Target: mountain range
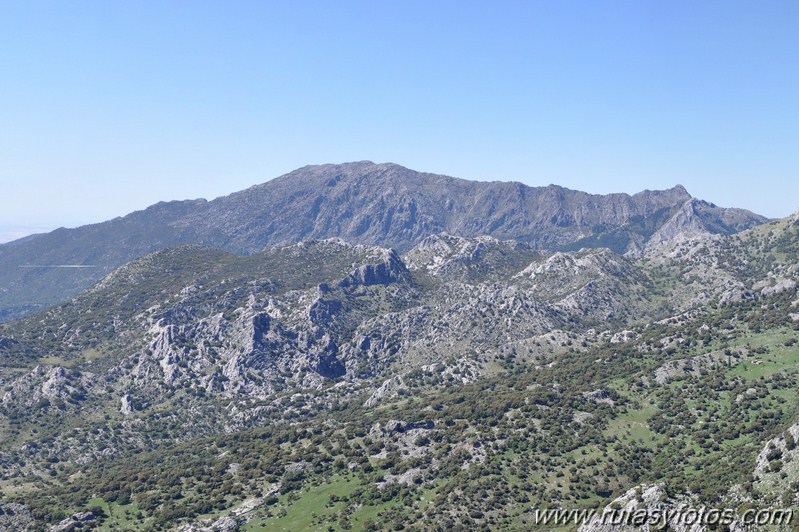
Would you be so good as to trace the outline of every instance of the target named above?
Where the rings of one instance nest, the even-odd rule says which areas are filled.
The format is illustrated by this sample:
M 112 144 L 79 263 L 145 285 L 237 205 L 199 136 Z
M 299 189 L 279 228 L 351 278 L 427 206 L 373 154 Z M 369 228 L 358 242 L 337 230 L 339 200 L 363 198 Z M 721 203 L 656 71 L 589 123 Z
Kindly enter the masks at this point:
M 389 247 L 403 253 L 428 236 L 443 232 L 466 237 L 483 236 L 517 240 L 543 250 L 575 250 L 584 247 L 607 247 L 618 253 L 638 254 L 650 243 L 673 239 L 679 232 L 729 234 L 766 222 L 765 218 L 741 209 L 724 209 L 692 198 L 681 185 L 665 191 L 646 191 L 635 194 L 592 195 L 555 186 L 533 187 L 511 182 L 476 182 L 410 170 L 395 164 L 354 163 L 304 167 L 260 185 L 211 201 L 199 200 L 164 202 L 107 222 L 35 235 L 0 246 L 0 319 L 8 319 L 65 300 L 128 261 L 165 247 L 194 242 L 238 254 L 254 254 L 274 244 L 296 243 L 306 239 L 343 238 L 349 242 Z
M 355 163 L 304 168 L 265 184 L 217 200 L 163 204 L 103 224 L 32 237 L 0 247 L 6 255 L 29 264 L 90 263 L 103 268 L 68 271 L 25 268 L 17 292 L 74 275 L 35 305 L 50 305 L 0 324 L 0 528 L 27 530 L 490 530 L 549 530 L 554 527 L 534 521 L 538 510 L 552 507 L 603 510 L 731 508 L 736 512 L 730 530 L 750 530 L 740 516 L 748 510 L 799 507 L 799 214 L 773 221 L 742 210 L 720 208 L 689 196 L 683 188 L 629 195 L 593 196 L 556 187 L 532 188 L 513 183 L 476 183 L 414 172 L 395 165 Z M 613 531 L 596 519 L 564 523 L 563 530 Z M 688 527 L 674 520 L 671 530 L 715 530 L 709 526 Z M 757 530 L 790 530 L 790 524 L 778 524 Z

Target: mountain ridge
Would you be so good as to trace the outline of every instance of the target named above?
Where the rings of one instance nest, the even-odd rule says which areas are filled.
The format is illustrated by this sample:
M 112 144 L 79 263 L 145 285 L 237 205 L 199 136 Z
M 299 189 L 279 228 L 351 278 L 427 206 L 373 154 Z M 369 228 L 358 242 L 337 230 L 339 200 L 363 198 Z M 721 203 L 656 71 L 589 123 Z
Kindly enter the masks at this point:
M 636 487 L 664 481 L 672 496 L 701 495 L 697 503 L 735 508 L 749 503 L 795 506 L 796 469 L 786 430 L 798 425 L 799 297 L 799 224 L 789 217 L 727 236 L 685 231 L 669 247 L 626 257 L 606 248 L 544 252 L 524 243 L 487 237 L 430 236 L 400 256 L 395 250 L 332 238 L 275 246 L 253 255 L 239 255 L 199 244 L 181 244 L 135 259 L 68 301 L 0 327 L 1 422 L 0 455 L 4 468 L 14 515 L 29 515 L 37 527 L 83 519 L 98 500 L 105 510 L 93 517 L 112 530 L 151 522 L 190 527 L 193 520 L 231 518 L 229 530 L 254 525 L 280 529 L 285 513 L 309 515 L 305 497 L 347 481 L 357 490 L 332 491 L 347 503 L 323 496 L 328 503 L 305 528 L 368 512 L 383 524 L 402 519 L 421 529 L 426 524 L 489 524 L 498 529 L 530 529 L 526 508 L 547 504 L 603 505 Z M 437 485 L 442 488 L 422 514 L 415 510 Z M 488 497 L 451 497 L 458 490 L 484 491 Z M 706 206 L 687 204 L 686 215 Z
M 0 246 L 0 319 L 20 315 L 64 300 L 128 261 L 161 248 L 187 243 L 198 243 L 240 254 L 254 254 L 271 245 L 339 236 L 351 242 L 390 247 L 405 252 L 429 235 L 445 232 L 466 237 L 488 236 L 525 242 L 539 249 L 552 250 L 585 247 L 608 247 L 618 252 L 643 249 L 650 237 L 692 197 L 680 184 L 665 191 L 645 191 L 635 194 L 594 195 L 557 186 L 532 187 L 516 182 L 479 182 L 411 170 L 396 164 L 364 162 L 307 166 L 261 184 L 209 201 L 203 199 L 163 202 L 108 221 L 72 229 L 62 229 Z M 766 218 L 743 210 L 731 224 L 716 223 L 729 211 L 707 204 L 706 213 L 711 231 L 727 234 L 765 222 Z M 85 264 L 97 268 L 20 270 L 22 264 Z

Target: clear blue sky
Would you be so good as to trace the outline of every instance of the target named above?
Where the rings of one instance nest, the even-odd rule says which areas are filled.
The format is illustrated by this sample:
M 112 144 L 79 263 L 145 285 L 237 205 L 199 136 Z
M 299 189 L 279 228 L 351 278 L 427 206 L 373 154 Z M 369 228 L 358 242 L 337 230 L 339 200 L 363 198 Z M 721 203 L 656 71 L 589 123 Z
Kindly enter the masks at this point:
M 532 185 L 556 184 L 599 193 L 665 188 L 681 182 L 695 196 L 726 206 L 742 206 L 770 216 L 784 216 L 799 208 L 799 1 L 480 1 L 190 1 L 0 1 L 0 227 L 44 227 L 101 221 L 162 200 L 218 196 L 264 181 L 307 164 L 367 159 L 478 180 L 516 180 Z

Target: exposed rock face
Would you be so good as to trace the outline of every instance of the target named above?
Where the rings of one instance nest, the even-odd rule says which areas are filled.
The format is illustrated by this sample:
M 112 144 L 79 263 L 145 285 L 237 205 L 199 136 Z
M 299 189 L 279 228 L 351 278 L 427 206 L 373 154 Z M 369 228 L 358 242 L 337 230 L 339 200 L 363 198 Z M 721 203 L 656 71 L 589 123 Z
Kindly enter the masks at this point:
M 618 508 L 620 512 L 624 511 L 632 512 L 638 509 L 652 509 L 659 506 L 666 497 L 662 487 L 658 485 L 648 485 L 630 490 L 614 500 L 606 509 L 613 508 Z M 614 532 L 641 531 L 648 532 L 652 530 L 659 530 L 658 526 L 654 526 L 647 524 L 638 525 L 622 524 L 622 521 L 615 522 L 609 517 L 603 519 L 600 511 L 600 515 L 579 527 L 579 532 Z M 673 528 L 684 532 L 687 528 Z
M 78 410 L 83 399 L 113 388 L 119 411 L 133 420 L 174 390 L 191 390 L 193 394 L 267 399 L 289 386 L 320 387 L 329 379 L 351 382 L 374 377 L 388 378 L 424 366 L 456 382 L 474 381 L 493 359 L 517 358 L 544 363 L 558 351 L 575 348 L 596 333 L 579 333 L 579 329 L 619 327 L 607 337 L 612 344 L 628 340 L 629 325 L 657 315 L 663 307 L 688 311 L 715 301 L 722 304 L 745 298 L 768 297 L 797 288 L 795 264 L 773 264 L 767 272 L 750 266 L 760 260 L 762 227 L 731 237 L 693 237 L 675 244 L 670 258 L 653 251 L 638 259 L 603 248 L 543 253 L 527 243 L 482 236 L 470 238 L 443 233 L 429 236 L 401 257 L 395 250 L 330 239 L 275 246 L 255 255 L 239 256 L 193 244 L 162 250 L 122 266 L 70 303 L 47 312 L 30 324 L 30 332 L 1 326 L 0 349 L 36 360 L 52 361 L 4 380 L 3 406 L 18 413 L 34 405 L 52 409 Z M 54 347 L 75 362 L 105 341 L 118 356 L 97 374 L 80 370 L 48 352 Z M 658 383 L 724 362 L 724 357 L 711 354 L 658 367 L 653 379 Z M 695 229 L 712 206 L 691 199 L 666 227 Z M 770 239 L 789 247 L 795 229 L 788 220 L 769 224 Z M 372 403 L 402 387 L 389 379 L 385 389 L 376 393 Z M 669 282 L 667 291 L 654 291 L 657 276 Z M 666 235 L 677 243 L 680 232 Z
M 761 294 L 768 297 L 781 293 L 787 290 L 793 290 L 797 285 L 796 281 L 792 279 L 779 278 L 775 280 L 774 285 L 767 286 L 761 289 Z
M 662 484 L 638 486 L 627 491 L 602 510 L 592 519 L 578 528 L 579 532 L 653 532 L 657 530 L 671 530 L 677 532 L 704 532 L 717 529 L 719 525 L 711 524 L 715 520 L 724 519 L 726 529 L 736 532 L 743 532 L 754 529 L 741 524 L 734 513 L 730 512 L 722 516 L 721 512 L 709 518 L 703 518 L 708 507 L 699 504 L 688 495 L 683 495 L 675 499 L 669 499 Z
M 79 512 L 61 521 L 49 529 L 52 532 L 71 532 L 79 530 L 88 530 L 96 527 L 96 516 L 90 512 Z
M 222 435 L 246 431 L 255 438 L 289 435 L 288 441 L 321 441 L 320 426 L 334 442 L 337 434 L 359 438 L 371 426 L 368 459 L 428 458 L 436 469 L 445 455 L 462 454 L 453 468 L 492 462 L 506 446 L 549 441 L 555 432 L 569 436 L 561 442 L 606 430 L 607 423 L 639 408 L 630 399 L 633 388 L 662 412 L 673 399 L 656 388 L 679 391 L 688 387 L 668 385 L 673 378 L 729 392 L 730 411 L 753 405 L 770 386 L 791 386 L 787 371 L 762 384 L 754 378 L 749 389 L 736 377 L 722 387 L 713 374 L 736 373 L 735 364 L 763 362 L 797 343 L 788 321 L 796 304 L 798 228 L 785 220 L 728 237 L 697 234 L 672 246 L 673 255 L 624 256 L 602 247 L 544 253 L 528 243 L 441 233 L 426 238 L 406 253 L 333 239 L 277 246 L 253 255 L 239 256 L 193 244 L 162 250 L 127 264 L 71 301 L 10 324 L 0 324 L 2 413 L 18 427 L 35 428 L 39 419 L 49 420 L 48 431 L 26 431 L 24 443 L 0 451 L 0 462 L 17 476 L 48 475 L 52 464 L 89 465 L 98 460 L 120 460 L 164 444 L 193 454 L 192 440 L 214 441 L 203 451 L 221 463 L 213 471 L 244 479 L 251 461 L 232 454 L 247 448 Z M 768 443 L 750 483 L 783 495 L 797 479 L 791 430 Z M 254 502 L 231 509 L 228 520 L 195 523 L 195 530 L 237 525 L 283 483 L 276 470 L 267 493 L 259 483 L 247 496 Z M 743 344 L 755 317 L 778 326 L 777 347 L 760 360 L 747 354 L 760 352 Z M 440 477 L 421 460 L 405 471 L 388 473 L 374 485 L 425 485 Z M 663 492 L 659 486 L 644 486 L 615 502 L 622 507 L 653 509 Z M 651 477 L 625 475 L 610 483 L 597 468 L 595 494 L 603 498 Z M 646 412 L 644 420 L 654 435 L 689 429 L 680 415 L 673 420 Z M 286 448 L 284 472 L 310 474 L 319 463 Z M 450 436 L 459 428 L 446 420 L 497 419 Z M 365 469 L 365 461 L 336 461 L 336 471 Z M 720 307 L 737 293 L 754 300 L 737 308 Z M 75 516 L 60 523 L 65 527 L 77 527 Z M 641 472 L 651 462 L 633 459 Z M 776 451 L 791 459 L 780 466 Z M 445 430 L 449 448 L 438 446 Z M 715 424 L 716 414 L 701 421 Z M 553 490 L 550 501 L 562 502 Z
M 130 396 L 126 393 L 121 399 L 120 413 L 124 415 L 131 415 L 134 411 Z
M 553 186 L 535 188 L 508 182 L 474 182 L 443 176 L 416 172 L 394 164 L 377 164 L 366 162 L 305 167 L 267 183 L 210 203 L 208 209 L 213 218 L 223 217 L 223 224 L 231 223 L 231 228 L 250 227 L 259 235 L 238 231 L 234 239 L 239 250 L 261 249 L 266 243 L 338 236 L 350 241 L 389 246 L 404 251 L 427 236 L 444 231 L 463 236 L 487 235 L 533 242 L 538 246 L 550 247 L 574 241 L 592 233 L 595 226 L 619 227 L 631 217 L 678 206 L 690 197 L 683 187 L 677 187 L 668 191 L 645 192 L 632 196 L 621 194 L 597 196 Z M 285 213 L 292 224 L 270 219 L 270 225 L 257 228 L 243 220 L 242 215 L 252 220 L 251 212 Z M 198 216 L 193 221 L 205 225 L 210 218 Z
M 380 403 L 385 398 L 395 396 L 400 389 L 404 386 L 404 382 L 401 376 L 395 376 L 389 379 L 388 379 L 368 398 L 364 404 L 367 407 L 372 407 Z
M 615 499 L 590 520 L 579 527 L 579 532 L 617 532 L 650 531 L 666 529 L 683 532 L 705 532 L 720 528 L 736 532 L 747 532 L 757 530 L 788 530 L 790 525 L 759 525 L 745 522 L 742 513 L 752 498 L 738 485 L 732 486 L 719 503 L 711 507 L 698 502 L 695 495 L 687 493 L 679 493 L 668 496 L 662 483 L 634 487 Z M 757 458 L 752 477 L 760 497 L 788 494 L 793 498 L 783 499 L 783 508 L 798 502 L 792 486 L 799 478 L 799 465 L 796 460 L 799 456 L 799 423 L 796 423 L 778 436 L 766 442 Z M 711 515 L 710 509 L 717 513 Z
M 23 505 L 15 503 L 2 502 L 0 505 L 0 529 L 12 531 L 24 531 L 36 529 L 37 524 L 34 520 L 28 508 Z
M 57 366 L 42 366 L 6 384 L 3 405 L 20 410 L 38 404 L 51 408 L 77 409 L 85 395 L 116 386 L 119 411 L 127 417 L 158 403 L 166 390 L 190 389 L 205 395 L 239 396 L 266 399 L 287 386 L 319 387 L 327 379 L 357 380 L 426 366 L 456 382 L 471 382 L 483 371 L 481 360 L 511 356 L 545 361 L 556 349 L 572 347 L 583 338 L 566 330 L 632 323 L 653 312 L 651 281 L 642 264 L 604 248 L 544 254 L 526 244 L 485 237 L 467 238 L 443 233 L 426 238 L 402 258 L 396 251 L 333 239 L 278 246 L 253 256 L 239 257 L 195 245 L 160 251 L 121 267 L 64 309 L 51 312 L 53 323 L 44 328 L 58 333 L 62 345 L 72 353 L 97 344 L 98 322 L 126 354 L 106 374 L 97 376 Z M 687 299 L 678 291 L 668 294 L 670 305 L 690 308 L 748 287 L 714 259 L 706 271 L 711 282 L 697 281 L 707 293 L 701 300 Z M 17 333 L 5 331 L 3 350 L 36 350 L 48 337 L 30 338 L 20 347 Z M 110 306 L 104 322 L 82 310 L 65 321 L 58 316 L 70 308 L 91 309 L 99 301 Z M 369 401 L 375 405 L 383 395 L 394 395 L 402 384 L 390 380 Z M 713 258 L 689 242 L 681 260 Z M 692 371 L 683 365 L 659 368 L 658 383 L 673 373 Z M 791 290 L 791 278 L 773 278 L 768 287 Z M 150 287 L 138 308 L 129 307 L 142 285 Z M 611 343 L 628 338 L 621 332 Z M 762 298 L 772 292 L 760 290 Z
M 466 282 L 499 278 L 517 271 L 531 262 L 538 256 L 531 246 L 515 241 L 501 241 L 492 237 L 485 236 L 467 238 L 441 233 L 426 238 L 405 255 L 405 260 L 411 269 L 426 271 L 433 276 Z
M 557 331 L 578 324 L 605 325 L 609 320 L 623 322 L 633 315 L 645 279 L 628 260 L 604 249 L 554 254 L 546 259 L 528 245 L 482 237 L 471 239 L 438 234 L 422 242 L 404 258 L 392 250 L 329 240 L 279 246 L 254 256 L 240 257 L 192 245 L 157 252 L 120 268 L 76 300 L 47 314 L 69 352 L 81 352 L 96 343 L 100 330 L 93 326 L 73 327 L 62 320 L 62 312 L 75 316 L 66 322 L 80 322 L 83 310 L 104 301 L 108 322 L 107 341 L 116 342 L 122 355 L 104 375 L 43 366 L 7 384 L 3 405 L 19 411 L 38 403 L 47 408 L 79 409 L 81 398 L 116 387 L 119 412 L 126 416 L 145 412 L 173 390 L 191 390 L 194 395 L 267 399 L 286 386 L 320 387 L 327 379 L 354 380 L 382 375 L 396 369 L 426 367 L 457 383 L 477 380 L 486 361 L 496 356 L 547 357 L 552 344 L 568 346 L 579 337 Z M 403 383 L 390 380 L 370 401 L 376 405 L 382 396 L 398 393 Z M 36 337 L 24 345 L 37 349 L 47 337 Z M 244 268 L 250 273 L 231 283 L 230 275 L 241 275 Z M 128 300 L 145 297 L 132 308 Z M 5 349 L 28 349 L 10 344 Z M 140 286 L 150 287 L 143 296 Z M 191 274 L 185 264 L 197 268 Z
M 705 225 L 700 215 L 701 203 L 692 199 L 685 202 L 678 212 L 665 224 L 655 232 L 647 244 L 647 250 L 652 250 L 669 243 L 686 240 L 692 238 L 701 238 L 706 236 L 712 234 Z
M 692 198 L 686 201 L 674 215 L 654 233 L 647 243 L 645 248 L 647 252 L 661 249 L 665 246 L 678 244 L 691 239 L 701 239 L 714 234 L 731 234 L 754 226 L 766 220 L 752 218 L 750 212 L 739 209 L 721 209 L 709 203 Z
M 181 526 L 178 530 L 180 532 L 234 532 L 240 530 L 240 526 L 237 520 L 232 517 L 222 517 L 213 521 L 207 520 L 196 523 Z
M 366 286 L 379 285 L 385 285 L 401 281 L 409 281 L 410 279 L 406 266 L 394 250 L 387 250 L 384 254 L 383 261 L 378 264 L 366 264 L 359 267 L 347 277 L 341 280 L 338 284 L 339 287 L 344 288 L 356 285 Z
M 10 405 L 14 404 L 26 407 L 37 405 L 49 405 L 55 403 L 62 404 L 66 398 L 80 399 L 92 385 L 94 381 L 94 375 L 90 373 L 75 372 L 58 366 L 53 367 L 37 366 L 31 372 L 16 380 L 5 391 L 2 401 L 2 405 Z
M 62 229 L 0 246 L 0 316 L 10 317 L 60 301 L 84 288 L 127 261 L 158 249 L 185 243 L 201 243 L 237 253 L 252 254 L 274 244 L 340 236 L 351 242 L 391 247 L 403 253 L 430 235 L 442 232 L 468 237 L 486 235 L 525 242 L 538 249 L 556 249 L 566 247 L 609 247 L 618 252 L 642 248 L 651 234 L 692 198 L 681 185 L 665 191 L 645 191 L 631 196 L 625 194 L 593 195 L 556 186 L 530 187 L 514 182 L 476 182 L 413 171 L 395 164 L 375 164 L 367 161 L 337 165 L 308 166 L 252 188 L 217 199 L 162 203 L 111 221 L 73 229 Z M 702 202 L 690 205 L 690 212 L 675 220 L 657 236 L 656 242 L 667 241 L 669 236 L 687 228 L 727 234 L 766 220 L 746 211 L 723 209 Z M 92 267 L 19 269 L 24 264 L 78 264 Z
M 669 380 L 691 374 L 698 375 L 702 370 L 706 371 L 724 363 L 729 363 L 731 356 L 726 354 L 722 351 L 716 351 L 685 359 L 668 362 L 657 368 L 654 373 L 655 381 L 660 384 L 666 384 Z M 734 357 L 740 357 L 743 353 L 736 351 Z
M 534 262 L 517 274 L 515 278 L 524 279 L 534 293 L 543 300 L 554 301 L 557 308 L 564 313 L 577 313 L 600 320 L 616 318 L 635 307 L 644 278 L 628 260 L 606 249 L 599 249 L 568 253 L 558 252 L 543 260 Z
M 611 405 L 615 402 L 611 396 L 606 390 L 602 389 L 598 389 L 593 391 L 583 393 L 584 397 L 589 400 L 598 403 L 603 403 Z
M 770 440 L 764 445 L 757 458 L 753 473 L 756 488 L 762 493 L 781 495 L 787 493 L 793 494 L 792 504 L 797 502 L 797 495 L 793 484 L 799 480 L 799 432 L 799 422 L 793 425 L 780 435 Z

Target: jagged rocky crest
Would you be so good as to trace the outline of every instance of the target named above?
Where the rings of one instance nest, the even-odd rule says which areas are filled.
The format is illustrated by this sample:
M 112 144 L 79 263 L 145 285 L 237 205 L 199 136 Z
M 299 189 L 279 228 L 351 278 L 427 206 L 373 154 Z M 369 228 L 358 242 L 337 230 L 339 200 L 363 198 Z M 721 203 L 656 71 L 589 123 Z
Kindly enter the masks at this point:
M 399 165 L 361 162 L 336 165 L 308 166 L 249 189 L 210 201 L 201 200 L 161 203 L 114 220 L 73 229 L 62 229 L 0 246 L 0 320 L 61 301 L 87 287 L 127 261 L 159 249 L 185 243 L 200 243 L 239 254 L 254 254 L 271 245 L 337 237 L 348 241 L 407 251 L 427 237 L 444 232 L 464 237 L 489 236 L 502 240 L 516 240 L 544 250 L 608 247 L 615 251 L 639 253 L 658 229 L 684 210 L 691 197 L 681 185 L 665 191 L 645 191 L 631 196 L 626 194 L 593 195 L 556 186 L 531 187 L 511 182 L 476 182 L 410 170 Z M 701 219 L 701 228 L 712 233 L 730 234 L 766 220 L 747 211 L 723 209 L 702 202 L 689 216 Z M 56 265 L 60 264 L 86 265 L 90 268 L 19 268 L 24 265 Z M 667 240 L 670 233 L 682 231 L 679 227 L 660 234 L 655 241 Z M 675 220 L 671 225 L 691 226 L 695 223 Z
M 385 528 L 529 528 L 531 507 L 606 504 L 621 508 L 709 504 L 799 506 L 796 402 L 799 329 L 799 228 L 795 216 L 766 223 L 745 211 L 725 210 L 689 197 L 684 189 L 600 198 L 555 187 L 533 189 L 509 183 L 475 184 L 386 165 L 359 164 L 310 168 L 224 199 L 182 205 L 180 216 L 168 217 L 169 205 L 154 208 L 149 227 L 180 226 L 185 235 L 213 234 L 224 250 L 200 243 L 167 246 L 123 264 L 71 299 L 0 326 L 0 407 L 1 527 L 57 529 L 145 527 L 153 522 L 181 530 L 236 530 L 243 526 L 367 528 L 367 513 Z M 477 195 L 440 205 L 430 182 L 450 192 L 461 187 Z M 293 234 L 262 209 L 275 205 L 299 220 Z M 289 209 L 291 194 L 297 205 L 315 204 L 309 217 Z M 236 224 L 252 222 L 248 231 L 229 239 Z M 338 201 L 363 209 L 342 213 Z M 396 247 L 371 241 L 397 237 Z M 309 515 L 308 500 L 325 503 Z M 370 191 L 375 182 L 386 192 L 378 197 Z M 584 530 L 608 530 L 594 521 Z M 307 184 L 327 189 L 320 198 Z M 202 218 L 216 208 L 216 221 Z M 260 212 L 248 222 L 243 212 Z
M 671 237 L 636 254 L 599 247 L 545 252 L 528 242 L 436 233 L 405 252 L 336 238 L 277 245 L 245 257 L 196 244 L 166 248 L 127 263 L 69 301 L 11 323 L 0 324 L 0 377 L 4 386 L 0 411 L 11 427 L 0 453 L 7 474 L 17 478 L 48 476 L 66 464 L 95 471 L 156 449 L 167 453 L 183 444 L 193 447 L 232 435 L 225 445 L 251 437 L 287 452 L 279 471 L 246 502 L 233 497 L 240 515 L 228 518 L 234 527 L 278 492 L 312 471 L 326 471 L 326 458 L 307 463 L 295 456 L 305 444 L 282 446 L 289 440 L 269 440 L 285 428 L 296 441 L 342 441 L 340 449 L 370 449 L 363 462 L 340 462 L 335 471 L 364 471 L 367 487 L 388 494 L 393 486 L 425 489 L 443 471 L 467 475 L 501 456 L 540 457 L 543 450 L 567 448 L 542 442 L 557 435 L 578 450 L 582 437 L 599 438 L 614 457 L 649 456 L 635 439 L 618 448 L 608 428 L 625 422 L 628 413 L 658 402 L 664 410 L 682 379 L 707 379 L 715 372 L 731 371 L 733 381 L 722 386 L 711 379 L 704 393 L 733 391 L 730 409 L 749 407 L 774 389 L 785 390 L 790 376 L 743 384 L 739 375 L 777 355 L 790 356 L 790 336 L 799 303 L 799 227 L 791 217 L 728 235 L 716 234 L 696 220 L 709 207 L 690 200 L 682 206 Z M 787 435 L 773 439 L 753 483 L 775 490 L 791 487 L 774 467 L 775 448 L 788 455 Z M 671 425 L 703 412 L 685 409 L 678 417 L 636 416 L 634 429 L 676 431 Z M 773 325 L 782 347 L 769 354 L 737 337 Z M 207 473 L 232 485 L 253 472 L 235 460 Z M 600 497 L 623 494 L 640 480 L 630 473 L 624 484 L 595 486 Z M 71 514 L 52 519 L 69 527 L 85 507 L 77 504 Z M 388 465 L 380 478 L 359 468 L 371 463 Z M 431 450 L 450 434 L 458 436 L 429 461 Z M 370 416 L 384 416 L 365 429 L 352 427 Z M 224 459 L 229 450 L 213 447 L 211 462 Z M 64 485 L 82 481 L 64 468 Z M 145 505 L 149 486 L 136 493 Z M 730 441 L 741 436 L 726 424 Z M 458 501 L 448 500 L 444 507 L 458 509 Z M 106 493 L 119 479 L 99 487 Z M 385 449 L 372 448 L 375 442 L 388 442 Z M 556 501 L 560 494 L 536 494 Z

